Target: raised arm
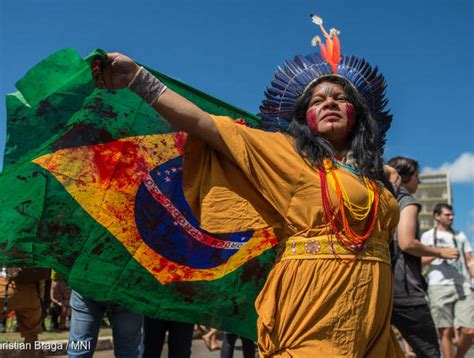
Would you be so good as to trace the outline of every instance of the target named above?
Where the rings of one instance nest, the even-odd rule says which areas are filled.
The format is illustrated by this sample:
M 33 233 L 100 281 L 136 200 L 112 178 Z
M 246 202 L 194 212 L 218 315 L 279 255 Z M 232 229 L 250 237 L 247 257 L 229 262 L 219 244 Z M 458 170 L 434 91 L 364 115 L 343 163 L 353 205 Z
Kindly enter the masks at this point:
M 398 243 L 399 246 L 402 251 L 415 256 L 429 256 L 434 258 L 438 257 L 446 259 L 456 258 L 459 257 L 459 253 L 457 249 L 451 248 L 435 248 L 424 245 L 418 240 L 416 238 L 416 233 L 418 209 L 417 205 L 408 205 L 401 211 L 400 220 L 397 227 Z
M 132 89 L 140 95 L 174 127 L 191 135 L 199 138 L 207 143 L 216 150 L 230 158 L 232 158 L 213 121 L 209 115 L 194 104 L 170 89 L 161 90 L 159 80 L 151 76 L 143 76 L 145 69 L 143 69 L 130 58 L 124 55 L 117 53 L 107 53 L 107 65 L 104 70 L 97 67 L 93 67 L 93 75 L 96 80 L 97 87 L 105 89 L 114 89 L 127 88 L 132 84 Z

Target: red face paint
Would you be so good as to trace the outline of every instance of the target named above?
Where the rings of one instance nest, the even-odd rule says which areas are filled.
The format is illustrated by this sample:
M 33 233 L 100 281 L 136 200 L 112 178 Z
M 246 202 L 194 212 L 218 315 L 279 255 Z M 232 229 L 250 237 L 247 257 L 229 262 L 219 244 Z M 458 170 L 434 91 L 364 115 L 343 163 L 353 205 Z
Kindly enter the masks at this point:
M 347 103 L 345 108 L 347 120 L 347 135 L 349 135 L 353 128 L 355 123 L 356 115 L 354 107 L 351 103 Z
M 318 127 L 318 123 L 317 119 L 316 110 L 314 107 L 313 109 L 309 109 L 306 114 L 306 121 L 309 127 L 313 133 L 318 134 L 319 132 Z

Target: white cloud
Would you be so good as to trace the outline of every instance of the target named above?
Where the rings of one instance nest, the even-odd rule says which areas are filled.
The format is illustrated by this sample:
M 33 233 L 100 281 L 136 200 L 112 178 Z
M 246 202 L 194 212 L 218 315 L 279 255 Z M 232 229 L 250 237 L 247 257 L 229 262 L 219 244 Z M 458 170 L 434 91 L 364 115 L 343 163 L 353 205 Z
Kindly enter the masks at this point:
M 437 172 L 445 172 L 449 173 L 450 178 L 453 183 L 474 183 L 474 153 L 465 152 L 460 155 L 455 161 L 451 163 L 447 162 L 443 163 L 440 167 L 436 168 L 430 167 L 425 167 L 423 171 L 424 173 Z

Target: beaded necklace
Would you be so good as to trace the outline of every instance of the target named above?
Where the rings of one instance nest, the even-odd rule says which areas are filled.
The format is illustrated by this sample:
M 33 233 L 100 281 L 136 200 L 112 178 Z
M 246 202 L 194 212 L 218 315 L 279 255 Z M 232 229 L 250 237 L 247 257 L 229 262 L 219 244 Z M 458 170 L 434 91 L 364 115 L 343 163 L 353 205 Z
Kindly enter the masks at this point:
M 342 246 L 355 255 L 365 248 L 365 241 L 370 237 L 374 228 L 377 216 L 379 201 L 379 194 L 375 182 L 370 180 L 365 176 L 358 176 L 364 184 L 367 190 L 368 200 L 365 205 L 359 205 L 352 203 L 339 177 L 330 160 L 324 158 L 323 165 L 319 169 L 321 184 L 322 201 L 326 218 L 329 224 L 327 229 L 330 247 L 334 255 L 339 258 L 334 248 L 334 235 Z M 348 221 L 346 210 L 354 221 L 367 221 L 362 234 L 357 233 L 351 226 Z M 338 203 L 337 207 L 333 205 L 330 197 L 329 184 L 335 190 Z M 331 227 L 332 233 L 328 232 Z M 352 259 L 356 259 L 356 255 Z

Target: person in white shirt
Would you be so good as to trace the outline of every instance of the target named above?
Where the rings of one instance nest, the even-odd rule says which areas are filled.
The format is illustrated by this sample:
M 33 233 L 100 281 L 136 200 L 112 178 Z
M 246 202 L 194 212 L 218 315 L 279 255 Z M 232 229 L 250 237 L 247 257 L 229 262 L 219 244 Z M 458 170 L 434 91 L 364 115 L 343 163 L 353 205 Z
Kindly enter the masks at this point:
M 473 260 L 471 246 L 464 233 L 459 231 L 455 231 L 452 227 L 454 216 L 453 209 L 450 205 L 442 203 L 435 206 L 434 211 L 434 218 L 436 222 L 436 226 L 422 235 L 421 242 L 425 245 L 437 248 L 456 248 L 460 254 L 457 259 L 444 259 L 440 257 L 423 257 L 423 265 L 429 265 L 428 278 L 428 292 L 432 315 L 441 340 L 441 350 L 445 358 L 456 357 L 464 357 L 471 345 L 474 334 L 474 302 L 471 284 L 471 272 Z M 459 329 L 459 336 L 456 342 L 457 350 L 455 355 L 455 346 L 453 342 L 454 328 Z

